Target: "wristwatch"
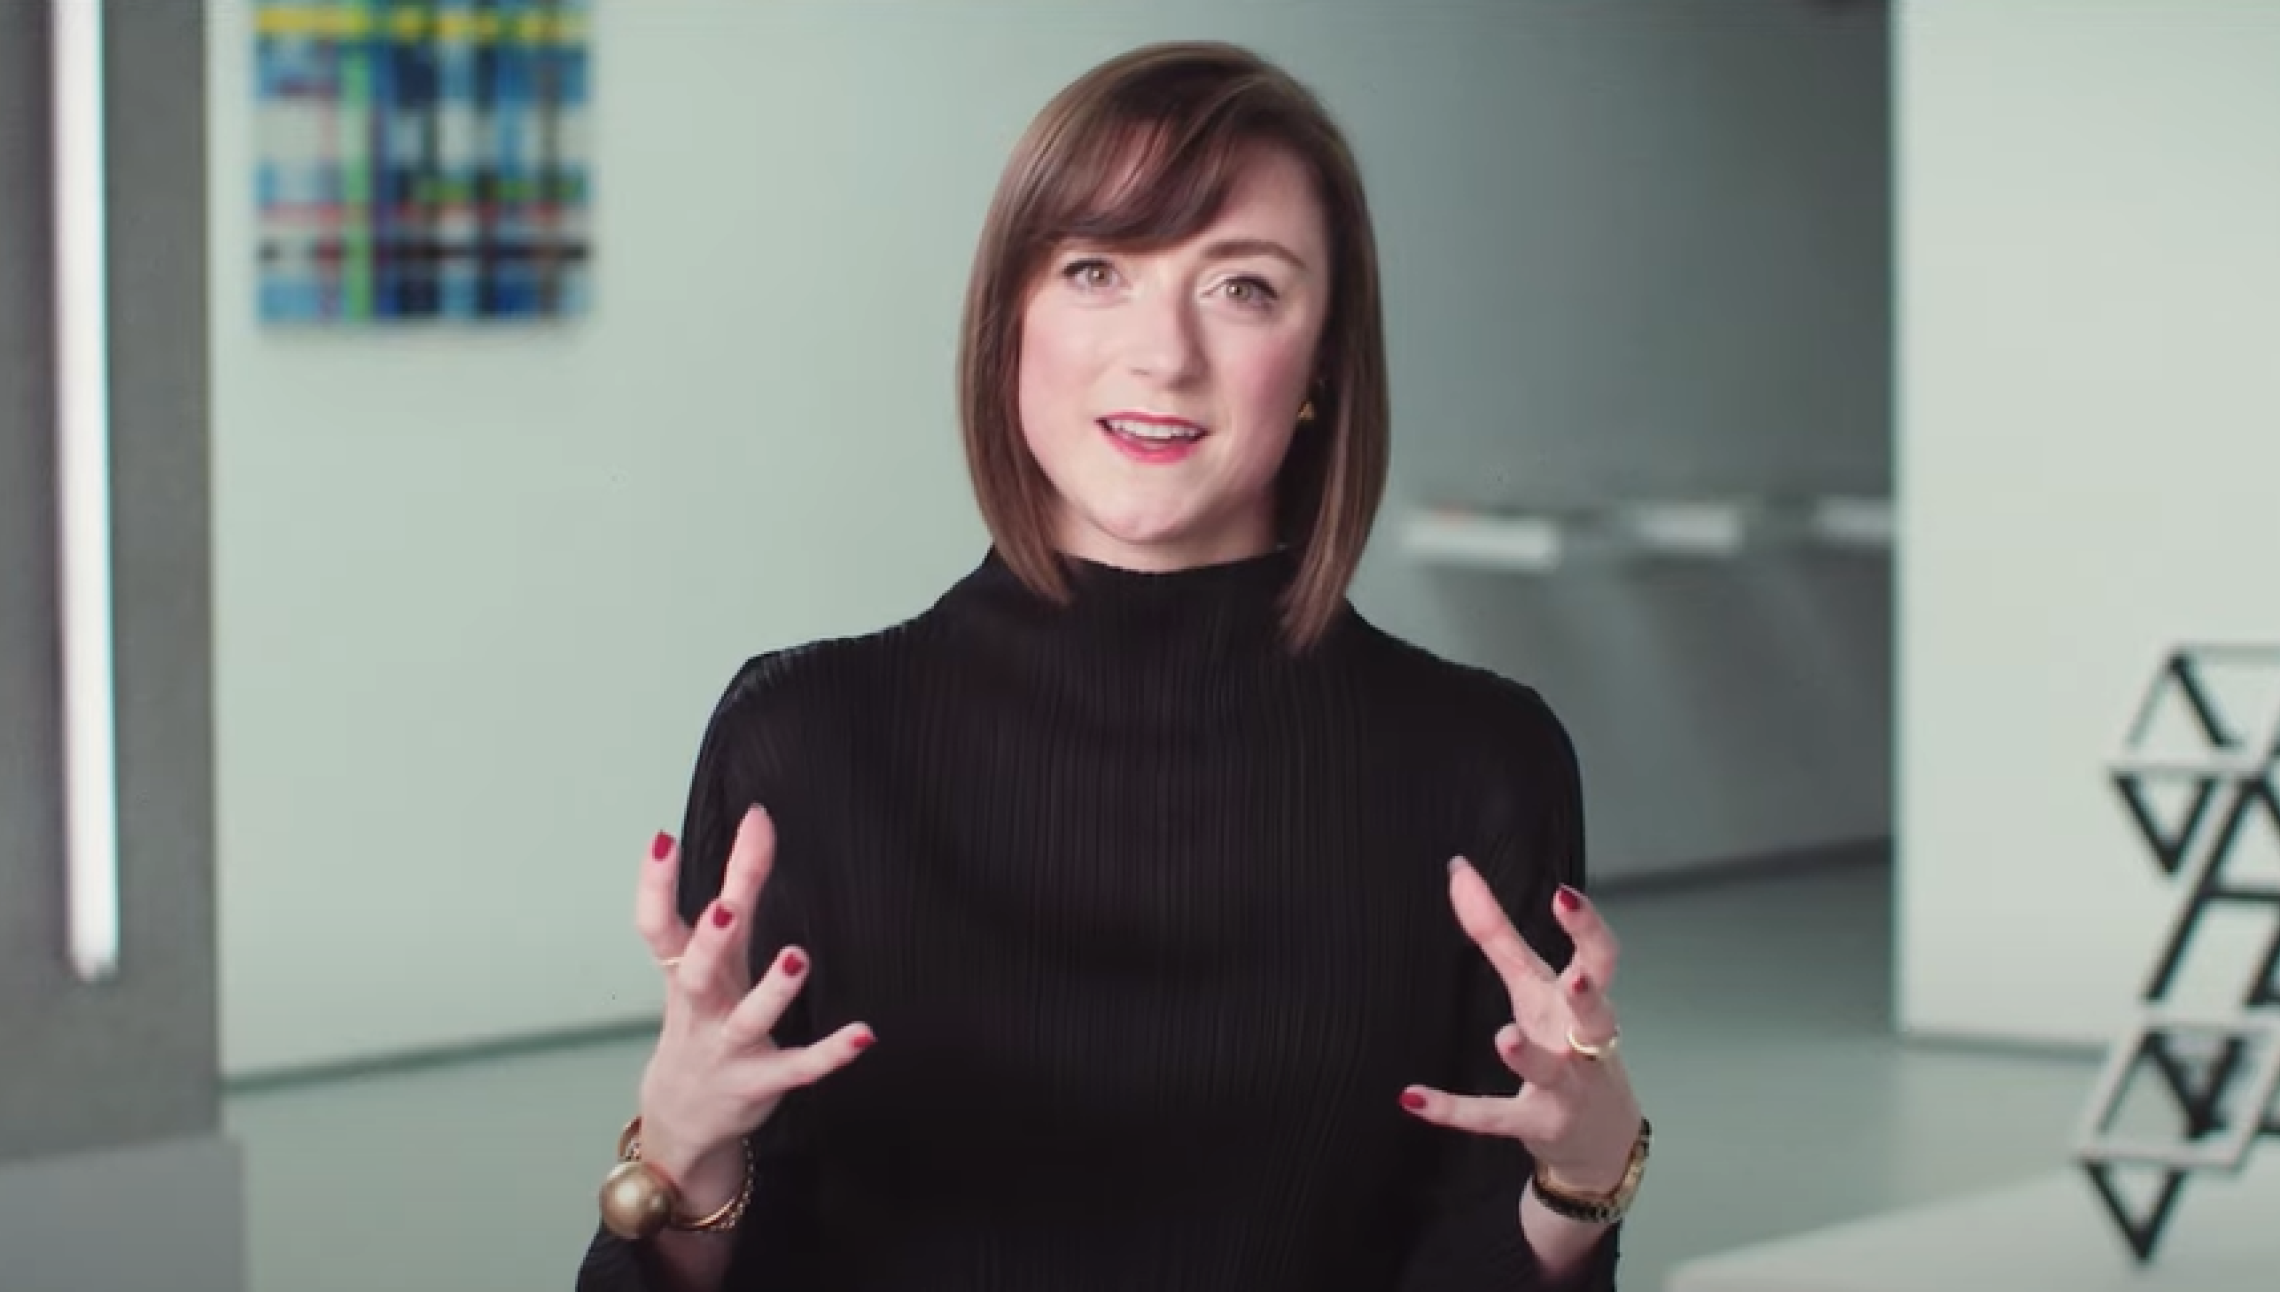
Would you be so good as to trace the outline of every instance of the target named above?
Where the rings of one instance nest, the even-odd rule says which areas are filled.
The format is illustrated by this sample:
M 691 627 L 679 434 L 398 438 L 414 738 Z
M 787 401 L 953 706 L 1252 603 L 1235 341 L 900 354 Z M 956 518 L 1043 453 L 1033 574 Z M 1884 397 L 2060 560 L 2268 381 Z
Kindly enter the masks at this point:
M 1583 1193 L 1563 1188 L 1552 1182 L 1549 1173 L 1539 1162 L 1532 1183 L 1537 1196 L 1551 1212 L 1566 1218 L 1588 1224 L 1612 1224 L 1622 1219 L 1627 1212 L 1642 1180 L 1651 1143 L 1651 1124 L 1642 1117 L 1638 1135 L 1633 1145 L 1625 1174 L 1613 1190 L 1602 1194 Z

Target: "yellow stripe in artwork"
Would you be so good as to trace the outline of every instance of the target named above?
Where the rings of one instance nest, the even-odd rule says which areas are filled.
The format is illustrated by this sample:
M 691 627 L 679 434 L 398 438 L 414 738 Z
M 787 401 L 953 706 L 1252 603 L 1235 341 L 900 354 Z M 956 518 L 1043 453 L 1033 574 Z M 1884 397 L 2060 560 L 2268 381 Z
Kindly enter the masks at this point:
M 352 39 L 365 34 L 368 19 L 364 11 L 328 5 L 303 5 L 299 6 L 264 6 L 256 12 L 256 33 L 262 36 L 299 37 L 317 39 Z
M 583 42 L 588 35 L 582 17 L 567 13 L 526 12 L 510 21 L 491 11 L 480 14 L 463 11 L 440 12 L 398 7 L 385 14 L 386 35 L 400 43 L 430 38 L 453 43 L 508 43 L 520 45 L 562 45 Z M 369 38 L 375 33 L 374 13 L 366 7 L 315 3 L 298 5 L 265 5 L 256 12 L 256 33 L 261 36 L 343 41 Z

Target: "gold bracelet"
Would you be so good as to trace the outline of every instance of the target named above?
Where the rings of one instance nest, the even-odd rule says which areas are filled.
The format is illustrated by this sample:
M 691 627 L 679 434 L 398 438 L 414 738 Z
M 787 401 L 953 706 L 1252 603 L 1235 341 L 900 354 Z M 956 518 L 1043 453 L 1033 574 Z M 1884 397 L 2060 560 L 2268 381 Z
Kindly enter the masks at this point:
M 725 1233 L 735 1229 L 749 1205 L 754 1185 L 754 1165 L 749 1138 L 740 1141 L 744 1159 L 743 1176 L 736 1196 L 707 1216 L 690 1219 L 681 1213 L 678 1187 L 650 1164 L 642 1160 L 639 1136 L 642 1120 L 637 1114 L 621 1132 L 618 1145 L 618 1163 L 604 1180 L 599 1199 L 603 1223 L 613 1234 L 630 1241 L 645 1241 L 668 1227 L 683 1232 Z

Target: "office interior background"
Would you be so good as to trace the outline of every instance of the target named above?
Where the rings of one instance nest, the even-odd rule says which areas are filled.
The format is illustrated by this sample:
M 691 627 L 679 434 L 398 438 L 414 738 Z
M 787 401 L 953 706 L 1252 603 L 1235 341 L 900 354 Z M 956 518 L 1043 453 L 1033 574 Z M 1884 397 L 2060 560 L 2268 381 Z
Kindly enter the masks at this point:
M 1593 884 L 1623 937 L 1625 1052 L 1659 1134 L 1626 1236 L 1625 1288 L 2268 1288 L 2280 1146 L 2193 1178 L 2142 1268 L 2076 1157 L 2184 904 L 2220 862 L 2243 891 L 2280 892 L 2280 806 L 2223 835 L 2191 795 L 2266 787 L 2280 696 L 2269 486 L 2280 474 L 2280 6 L 2232 0 L 1782 0 L 808 3 L 803 0 L 594 0 L 590 12 L 591 301 L 562 320 L 310 326 L 265 321 L 258 304 L 254 0 L 114 0 L 102 8 L 99 83 L 59 73 L 50 21 L 82 0 L 0 0 L 0 1271 L 6 1288 L 495 1289 L 570 1285 L 652 1032 L 662 984 L 630 921 L 635 867 L 650 833 L 676 823 L 697 733 L 729 672 L 758 650 L 878 627 L 920 610 L 982 554 L 951 402 L 957 313 L 987 198 L 1014 138 L 1059 85 L 1121 48 L 1175 36 L 1253 45 L 1320 90 L 1357 145 L 1379 222 L 1396 418 L 1393 485 L 1354 600 L 1390 631 L 1542 688 L 1575 732 L 1586 776 Z M 80 975 L 68 678 L 84 677 L 86 534 L 71 494 L 75 349 L 56 274 L 74 244 L 55 212 L 79 174 L 101 176 L 105 430 L 118 935 L 112 974 Z M 2280 1003 L 2244 994 L 2277 937 L 2270 900 L 2211 916 L 2168 1003 L 2233 1029 L 2247 1047 L 2227 1125 L 2270 1125 Z M 104 111 L 91 173 L 56 125 L 88 87 Z

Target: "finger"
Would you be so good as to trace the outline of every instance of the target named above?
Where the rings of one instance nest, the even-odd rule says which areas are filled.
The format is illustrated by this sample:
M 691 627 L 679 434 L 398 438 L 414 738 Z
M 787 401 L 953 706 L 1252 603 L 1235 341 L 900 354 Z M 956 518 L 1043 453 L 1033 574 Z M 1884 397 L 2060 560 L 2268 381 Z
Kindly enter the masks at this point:
M 1593 903 L 1579 891 L 1562 884 L 1554 895 L 1554 917 L 1570 936 L 1575 950 L 1570 965 L 1571 973 L 1578 968 L 1587 973 L 1604 989 L 1612 987 L 1619 957 L 1618 939 Z
M 689 939 L 681 964 L 671 977 L 676 989 L 691 1003 L 707 1013 L 726 1012 L 733 1008 L 749 988 L 744 929 L 749 922 L 747 914 L 720 898 L 705 907 Z
M 866 1024 L 852 1023 L 810 1045 L 780 1051 L 769 1060 L 770 1084 L 780 1091 L 815 1083 L 849 1065 L 874 1043 L 875 1037 Z
M 1554 972 L 1517 932 L 1485 881 L 1467 861 L 1460 857 L 1450 863 L 1450 900 L 1461 927 L 1486 956 L 1506 986 L 1515 1015 L 1524 1018 L 1544 1015 L 1548 988 L 1555 980 Z
M 1536 981 L 1550 981 L 1554 972 L 1517 932 L 1486 882 L 1466 859 L 1459 857 L 1450 862 L 1450 893 L 1452 905 L 1462 928 L 1506 978 L 1518 977 Z
M 1456 1095 L 1426 1086 L 1410 1086 L 1404 1091 L 1401 1105 L 1423 1121 L 1466 1133 L 1526 1140 L 1541 1138 L 1536 1103 L 1512 1098 Z
M 1507 1069 L 1530 1085 L 1550 1088 L 1562 1080 L 1566 1072 L 1559 1056 L 1527 1038 L 1516 1024 L 1507 1024 L 1494 1036 L 1493 1045 Z
M 670 834 L 660 832 L 655 837 L 639 877 L 635 910 L 636 929 L 654 956 L 662 961 L 683 955 L 691 930 L 679 917 L 676 901 L 676 886 L 679 870 L 679 846 Z
M 772 817 L 757 803 L 746 810 L 733 840 L 721 891 L 723 898 L 740 912 L 757 911 L 760 895 L 772 870 L 776 851 L 776 834 Z
M 778 953 L 759 983 L 746 993 L 723 1023 L 723 1036 L 733 1045 L 752 1047 L 770 1040 L 772 1032 L 806 980 L 807 957 L 799 947 L 786 947 Z
M 1573 1017 L 1573 1036 L 1585 1045 L 1600 1046 L 1612 1041 L 1619 1032 L 1614 1011 L 1602 985 L 1587 972 L 1570 975 L 1567 984 L 1568 1009 Z

